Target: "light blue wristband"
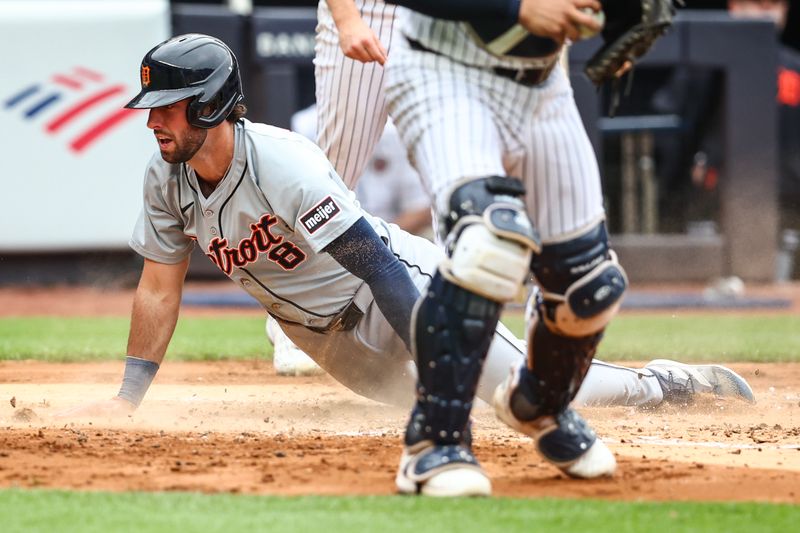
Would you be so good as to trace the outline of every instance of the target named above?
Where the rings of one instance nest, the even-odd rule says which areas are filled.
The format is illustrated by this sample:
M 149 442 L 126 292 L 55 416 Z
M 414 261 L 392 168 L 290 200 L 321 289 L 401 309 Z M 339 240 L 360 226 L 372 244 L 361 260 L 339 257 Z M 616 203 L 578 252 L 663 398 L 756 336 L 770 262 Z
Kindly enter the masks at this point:
M 137 407 L 140 405 L 159 368 L 159 364 L 151 361 L 131 356 L 127 356 L 124 374 L 121 387 L 117 396 L 130 402 Z

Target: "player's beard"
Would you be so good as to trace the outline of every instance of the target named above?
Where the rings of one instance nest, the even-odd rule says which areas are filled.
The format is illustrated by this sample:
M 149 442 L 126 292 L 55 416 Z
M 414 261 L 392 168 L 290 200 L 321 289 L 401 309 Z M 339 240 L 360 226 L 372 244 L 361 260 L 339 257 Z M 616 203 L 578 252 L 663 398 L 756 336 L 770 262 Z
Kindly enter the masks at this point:
M 189 161 L 203 145 L 207 136 L 207 130 L 202 128 L 191 127 L 181 139 L 173 138 L 172 142 L 174 149 L 168 153 L 161 149 L 162 159 L 171 164 L 183 163 Z

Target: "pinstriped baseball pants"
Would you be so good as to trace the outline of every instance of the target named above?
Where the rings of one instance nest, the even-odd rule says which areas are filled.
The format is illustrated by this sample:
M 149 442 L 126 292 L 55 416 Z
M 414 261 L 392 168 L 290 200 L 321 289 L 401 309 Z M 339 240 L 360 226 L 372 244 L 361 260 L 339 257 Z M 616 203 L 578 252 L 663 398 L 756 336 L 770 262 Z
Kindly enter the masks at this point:
M 318 7 L 318 20 L 314 61 L 315 71 L 317 114 L 317 142 L 347 186 L 353 190 L 371 157 L 375 146 L 382 134 L 388 117 L 385 102 L 384 85 L 385 69 L 375 62 L 365 64 L 345 57 L 339 45 L 338 34 L 327 3 L 322 0 Z M 395 6 L 374 0 L 357 0 L 357 5 L 364 21 L 375 33 L 389 52 L 392 48 Z
M 442 212 L 450 189 L 461 180 L 492 175 L 507 175 L 521 178 L 527 190 L 526 201 L 529 214 L 545 242 L 558 241 L 601 220 L 604 215 L 599 169 L 593 150 L 582 124 L 566 74 L 559 65 L 541 85 L 529 87 L 497 75 L 490 69 L 468 67 L 437 54 L 411 49 L 406 40 L 398 35 L 387 67 L 386 94 L 389 111 L 410 153 L 413 163 L 434 195 L 438 212 Z

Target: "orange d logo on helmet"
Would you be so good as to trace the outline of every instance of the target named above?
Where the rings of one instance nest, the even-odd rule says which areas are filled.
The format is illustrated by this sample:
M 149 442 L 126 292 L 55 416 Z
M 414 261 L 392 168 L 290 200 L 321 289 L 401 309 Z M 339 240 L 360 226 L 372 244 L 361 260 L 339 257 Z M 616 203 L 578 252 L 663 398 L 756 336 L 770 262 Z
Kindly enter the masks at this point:
M 142 65 L 141 70 L 141 84 L 143 87 L 147 87 L 151 84 L 150 73 L 150 67 Z

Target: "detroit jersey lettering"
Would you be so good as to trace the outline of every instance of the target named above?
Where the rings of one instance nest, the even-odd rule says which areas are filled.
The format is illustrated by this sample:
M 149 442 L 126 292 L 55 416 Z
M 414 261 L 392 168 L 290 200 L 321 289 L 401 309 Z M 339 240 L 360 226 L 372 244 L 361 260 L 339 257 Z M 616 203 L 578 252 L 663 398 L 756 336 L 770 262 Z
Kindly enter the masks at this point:
M 383 224 L 362 211 L 318 147 L 302 136 L 277 128 L 241 120 L 235 127 L 234 158 L 228 173 L 207 198 L 201 193 L 195 173 L 188 165 L 165 163 L 157 153 L 149 163 L 145 179 L 145 204 L 130 243 L 131 247 L 146 258 L 162 263 L 178 263 L 189 255 L 196 242 L 215 265 L 261 303 L 270 313 L 289 321 L 315 327 L 324 327 L 336 313 L 349 303 L 363 282 L 343 268 L 328 254 L 319 252 L 363 215 L 381 236 L 386 233 Z
M 257 223 L 249 225 L 252 231 L 250 237 L 242 239 L 235 248 L 230 248 L 226 239 L 213 238 L 209 245 L 207 255 L 225 274 L 230 275 L 234 266 L 243 267 L 256 261 L 260 254 L 267 254 L 267 258 L 276 263 L 286 270 L 291 270 L 304 261 L 307 256 L 304 252 L 292 243 L 281 236 L 276 236 L 272 234 L 270 227 L 277 223 L 277 218 L 266 213 Z

